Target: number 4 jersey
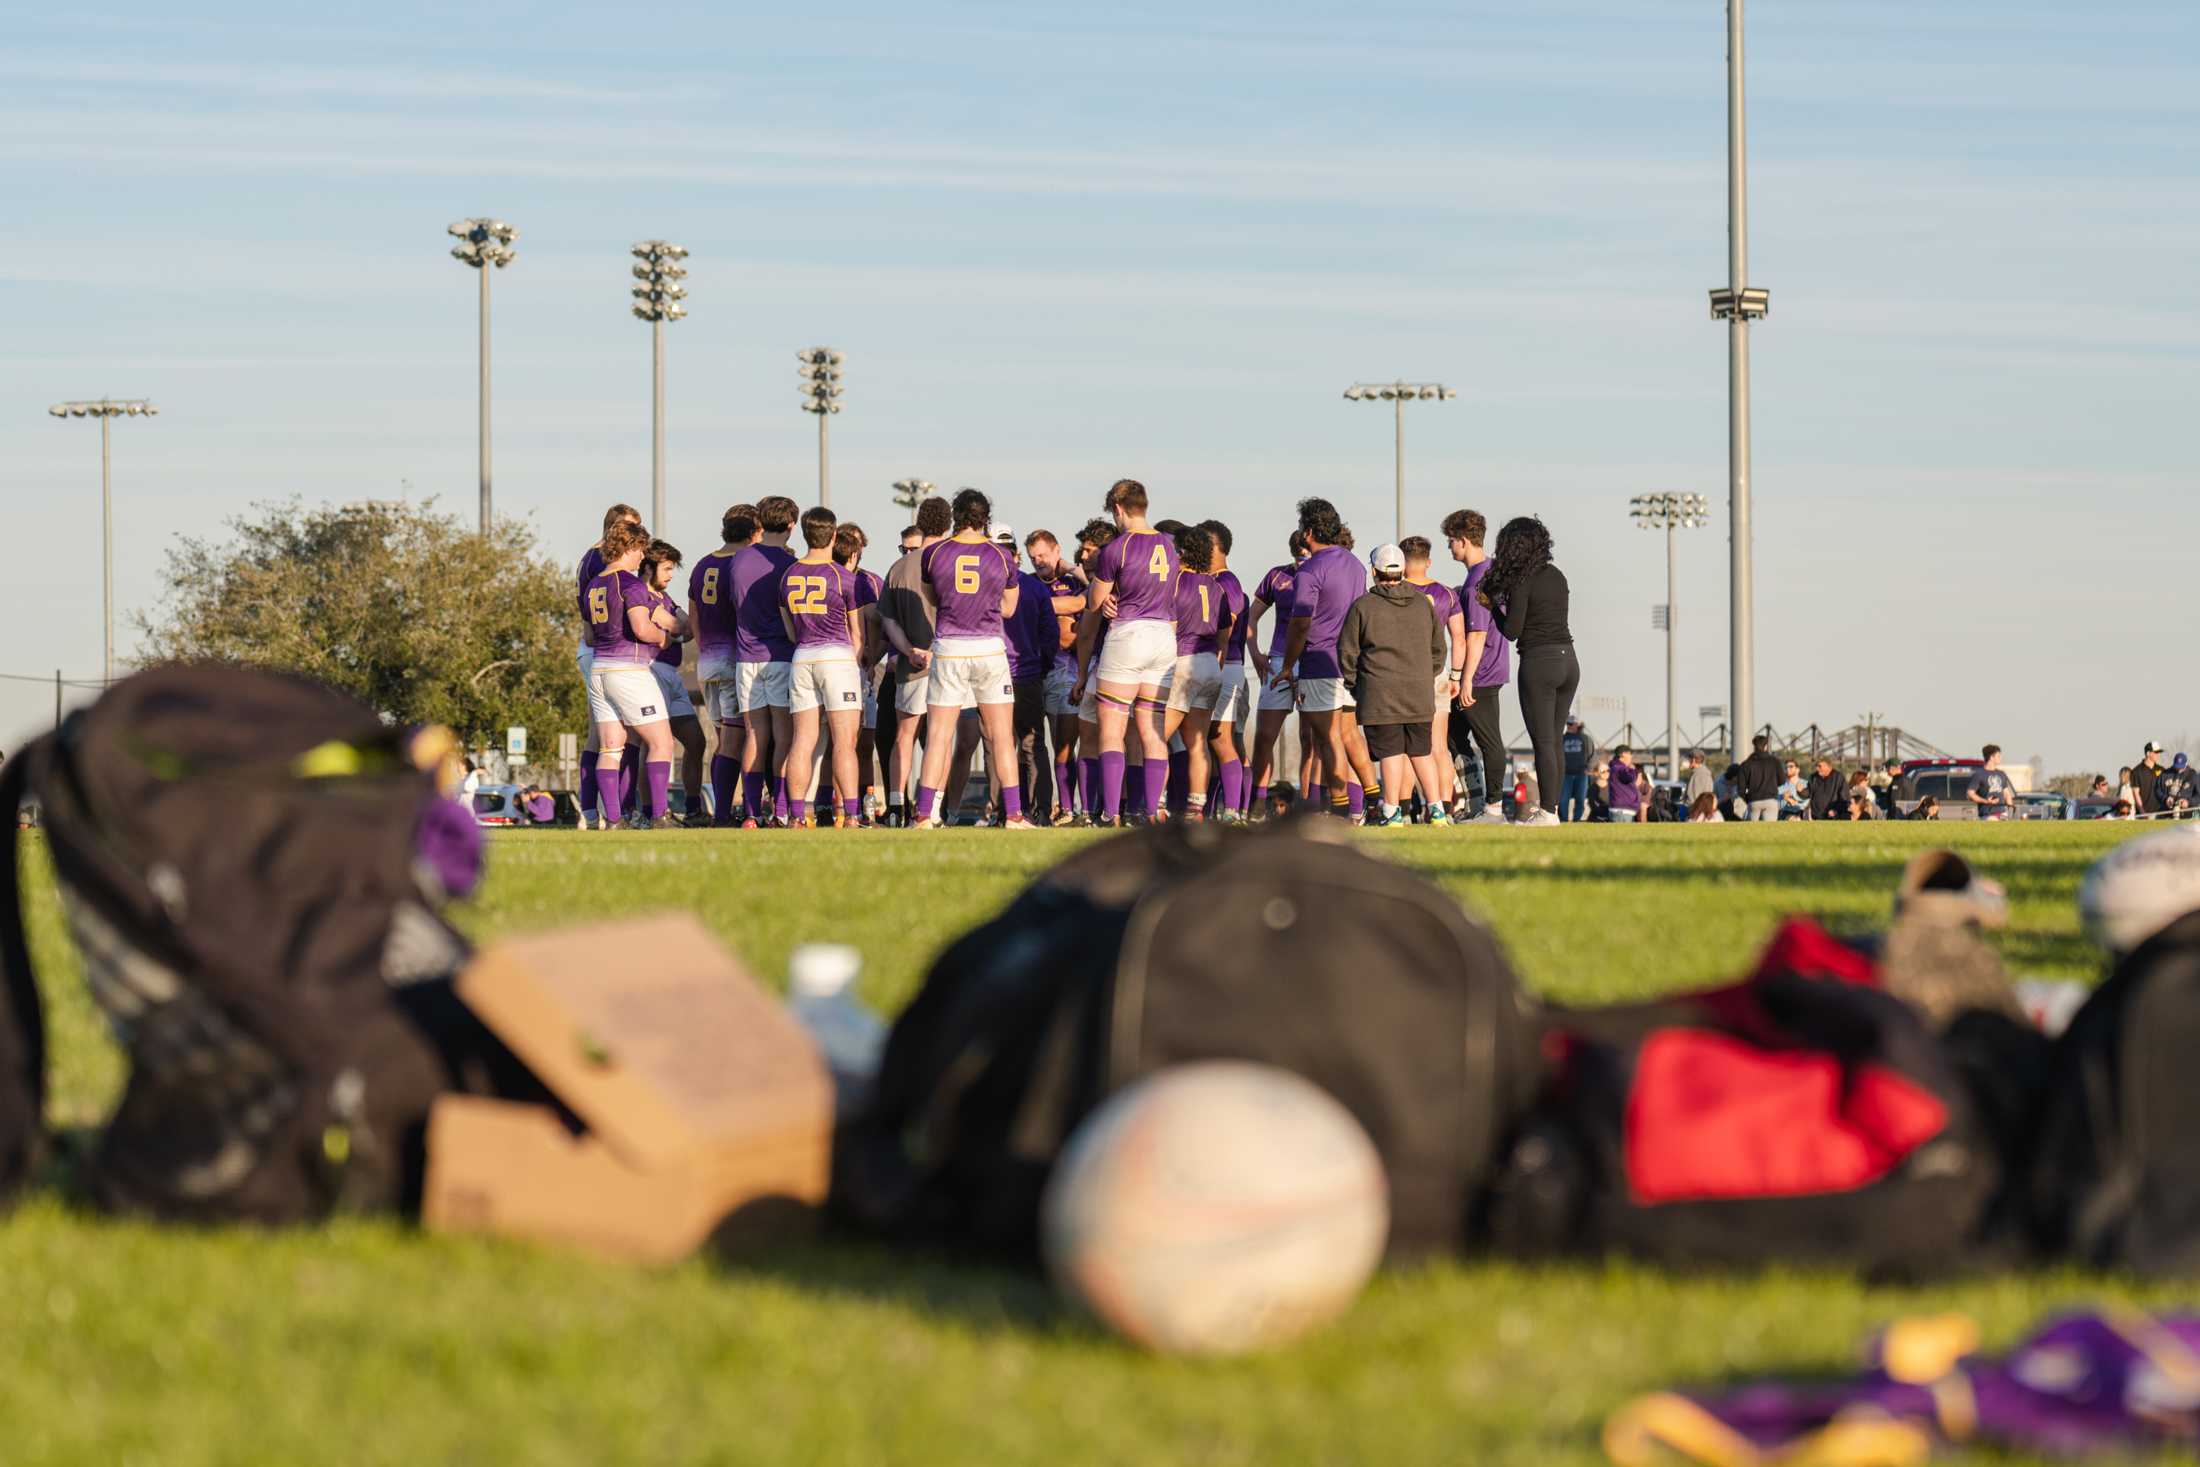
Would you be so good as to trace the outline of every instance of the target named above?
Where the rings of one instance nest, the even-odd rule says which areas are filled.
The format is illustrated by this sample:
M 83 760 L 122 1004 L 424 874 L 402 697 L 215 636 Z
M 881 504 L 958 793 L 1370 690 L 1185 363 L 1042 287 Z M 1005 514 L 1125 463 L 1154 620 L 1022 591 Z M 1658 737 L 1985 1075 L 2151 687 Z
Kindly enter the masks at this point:
M 1117 603 L 1116 621 L 1123 623 L 1144 621 L 1173 622 L 1175 618 L 1175 586 L 1179 565 L 1174 542 L 1169 536 L 1149 531 L 1123 533 L 1100 551 L 1094 579 L 1111 583 Z

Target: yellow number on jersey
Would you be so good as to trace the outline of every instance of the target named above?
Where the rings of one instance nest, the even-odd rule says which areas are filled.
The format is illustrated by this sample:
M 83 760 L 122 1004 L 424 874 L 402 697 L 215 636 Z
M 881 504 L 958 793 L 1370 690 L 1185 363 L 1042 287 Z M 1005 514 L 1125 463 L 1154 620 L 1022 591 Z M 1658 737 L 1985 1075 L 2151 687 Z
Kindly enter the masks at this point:
M 1209 593 L 1210 587 L 1202 582 L 1198 587 L 1201 609 L 1201 622 L 1211 620 L 1213 615 L 1210 605 Z
M 1149 567 L 1151 574 L 1158 579 L 1166 579 L 1168 575 L 1168 557 L 1165 543 L 1157 543 L 1150 558 Z
M 979 558 L 974 555 L 957 556 L 954 565 L 954 584 L 957 593 L 974 594 L 980 590 Z
M 701 600 L 704 604 L 717 605 L 719 584 L 719 568 L 713 567 L 705 567 L 701 587 Z
M 788 606 L 791 613 L 805 616 L 825 614 L 826 610 L 828 583 L 824 577 L 814 576 L 788 577 L 787 585 L 789 593 Z
M 607 587 L 596 586 L 589 589 L 588 602 L 592 624 L 602 624 L 609 621 Z

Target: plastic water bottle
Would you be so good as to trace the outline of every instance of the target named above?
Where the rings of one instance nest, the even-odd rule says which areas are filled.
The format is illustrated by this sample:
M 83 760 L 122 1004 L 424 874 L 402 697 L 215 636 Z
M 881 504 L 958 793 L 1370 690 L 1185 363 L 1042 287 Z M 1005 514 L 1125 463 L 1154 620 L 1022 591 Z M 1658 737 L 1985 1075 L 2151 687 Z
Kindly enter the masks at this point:
M 858 1111 L 867 1098 L 881 1060 L 887 1032 L 885 1023 L 857 999 L 853 986 L 861 971 L 862 957 L 855 948 L 836 944 L 810 944 L 797 947 L 790 957 L 789 1000 L 790 1010 L 813 1038 L 832 1075 L 835 1085 L 838 1116 L 844 1119 Z

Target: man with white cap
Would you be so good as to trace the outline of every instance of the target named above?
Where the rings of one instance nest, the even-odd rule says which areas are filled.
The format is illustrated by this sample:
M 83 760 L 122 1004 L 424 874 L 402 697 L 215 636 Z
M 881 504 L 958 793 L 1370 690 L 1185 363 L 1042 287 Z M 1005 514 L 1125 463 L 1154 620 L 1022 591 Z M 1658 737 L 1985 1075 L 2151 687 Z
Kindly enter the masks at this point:
M 2131 782 L 2136 804 L 2134 814 L 2149 815 L 2160 812 L 2163 808 L 2157 785 L 2163 770 L 2160 760 L 2164 747 L 2159 741 L 2149 740 L 2144 748 L 2142 762 L 2132 769 Z
M 1378 814 L 1371 810 L 1369 823 L 1396 826 L 1408 823 L 1394 795 L 1403 788 L 1409 764 L 1420 789 L 1430 794 L 1430 823 L 1449 824 L 1446 811 L 1432 796 L 1439 787 L 1431 748 L 1435 675 L 1447 666 L 1448 634 L 1428 596 L 1405 580 L 1406 560 L 1400 546 L 1385 543 L 1369 556 L 1375 584 L 1348 609 L 1336 643 L 1339 675 L 1355 703 L 1371 757 L 1381 765 L 1381 787 L 1387 792 Z

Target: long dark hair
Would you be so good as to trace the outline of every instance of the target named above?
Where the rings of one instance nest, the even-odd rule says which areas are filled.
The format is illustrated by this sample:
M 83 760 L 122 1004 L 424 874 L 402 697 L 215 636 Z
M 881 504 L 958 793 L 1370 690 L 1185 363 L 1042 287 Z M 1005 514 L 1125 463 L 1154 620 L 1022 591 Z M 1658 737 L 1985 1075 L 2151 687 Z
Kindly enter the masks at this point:
M 1538 517 L 1522 516 L 1508 521 L 1499 532 L 1490 568 L 1479 587 L 1482 601 L 1493 607 L 1502 603 L 1513 590 L 1522 585 L 1552 562 L 1553 539 Z

